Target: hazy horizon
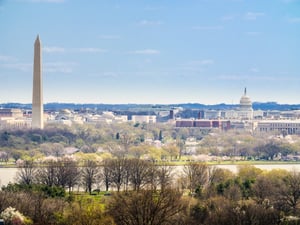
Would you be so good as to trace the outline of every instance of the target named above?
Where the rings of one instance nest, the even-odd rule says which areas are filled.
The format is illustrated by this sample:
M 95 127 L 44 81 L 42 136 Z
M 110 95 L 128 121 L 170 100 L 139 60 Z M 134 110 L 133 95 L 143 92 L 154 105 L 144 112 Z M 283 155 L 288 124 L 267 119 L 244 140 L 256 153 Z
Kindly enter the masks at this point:
M 99 102 L 99 103 L 92 102 L 88 103 L 72 102 L 44 102 L 44 105 L 49 104 L 65 104 L 84 105 L 154 105 L 152 106 L 158 105 L 156 106 L 163 105 L 179 105 L 192 104 L 196 104 L 208 106 L 219 105 L 238 105 L 241 103 L 226 103 L 222 102 L 213 104 L 207 104 L 195 102 L 189 102 L 169 103 L 129 103 L 103 103 Z M 288 103 L 268 102 L 258 102 L 254 101 L 253 104 L 270 104 L 287 105 L 300 105 L 300 103 L 296 104 L 298 103 L 292 104 L 294 103 L 288 104 Z M 22 103 L 20 102 L 0 102 L 0 105 L 11 104 L 31 105 L 33 103 L 27 102 Z
M 1 81 L 0 102 L 5 103 L 11 102 L 25 104 L 30 104 L 32 96 L 33 43 L 39 34 L 43 50 L 43 71 L 44 103 L 105 104 L 173 104 L 196 103 L 209 105 L 218 104 L 238 104 L 246 86 L 251 102 L 276 102 L 280 104 L 299 104 L 300 65 L 298 61 L 300 57 L 300 44 L 298 40 L 300 35 L 300 0 L 249 1 L 243 0 L 234 0 L 148 1 L 129 0 L 125 2 L 100 0 L 87 3 L 79 0 L 0 0 L 0 77 Z

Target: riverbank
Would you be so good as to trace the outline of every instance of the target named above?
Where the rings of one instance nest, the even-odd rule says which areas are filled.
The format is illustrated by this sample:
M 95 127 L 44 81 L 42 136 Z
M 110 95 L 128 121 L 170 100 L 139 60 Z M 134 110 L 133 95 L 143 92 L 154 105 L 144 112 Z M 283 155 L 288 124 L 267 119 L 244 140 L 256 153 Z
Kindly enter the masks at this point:
M 162 165 L 179 166 L 183 166 L 187 164 L 192 162 L 203 163 L 210 165 L 296 165 L 300 165 L 300 161 L 280 161 L 254 160 L 249 160 L 241 161 L 243 160 L 235 161 L 231 160 L 221 161 L 201 161 L 183 160 L 176 160 L 172 161 L 162 161 L 154 162 L 158 165 Z M 0 162 L 0 168 L 18 168 L 18 166 L 14 163 L 6 163 Z
M 255 160 L 239 161 L 235 161 L 230 160 L 226 161 L 203 161 L 202 163 L 204 163 L 210 165 L 300 165 L 300 161 L 270 161 L 264 160 L 266 161 L 260 160 Z M 200 163 L 202 162 L 196 161 L 191 161 L 187 160 L 185 161 L 171 161 L 161 162 L 157 162 L 158 165 L 163 164 L 165 164 L 173 166 L 183 166 L 191 162 L 196 162 Z
M 289 171 L 295 170 L 299 170 L 300 172 L 300 162 L 283 162 L 277 161 L 279 162 L 261 161 L 240 161 L 236 162 L 211 162 L 207 163 L 208 165 L 223 169 L 227 169 L 234 173 L 237 173 L 239 169 L 239 166 L 246 165 L 251 165 L 263 170 L 267 170 L 269 171 L 275 169 L 281 169 Z M 15 165 L 14 167 L 0 167 L 0 187 L 9 183 L 14 183 L 15 179 L 18 169 Z M 183 168 L 186 163 L 185 161 L 185 164 L 169 164 L 169 165 L 174 167 L 174 172 L 179 176 Z

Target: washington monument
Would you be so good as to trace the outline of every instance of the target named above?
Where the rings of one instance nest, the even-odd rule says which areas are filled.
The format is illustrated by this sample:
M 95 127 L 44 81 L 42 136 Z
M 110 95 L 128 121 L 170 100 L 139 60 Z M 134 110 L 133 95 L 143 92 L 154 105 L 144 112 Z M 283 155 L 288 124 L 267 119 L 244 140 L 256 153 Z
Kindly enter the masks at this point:
M 42 70 L 41 49 L 41 44 L 39 39 L 39 35 L 37 37 L 34 44 L 34 54 L 33 75 L 33 85 L 32 106 L 32 128 L 43 129 L 44 127 L 44 122 L 43 115 L 44 111 L 43 106 L 43 95 L 42 74 Z

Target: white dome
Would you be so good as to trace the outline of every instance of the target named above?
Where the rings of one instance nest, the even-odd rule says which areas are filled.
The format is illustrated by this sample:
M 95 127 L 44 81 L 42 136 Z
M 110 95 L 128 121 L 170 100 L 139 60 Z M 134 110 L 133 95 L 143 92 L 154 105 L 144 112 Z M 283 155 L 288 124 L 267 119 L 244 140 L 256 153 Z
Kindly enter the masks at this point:
M 252 103 L 251 99 L 247 96 L 246 92 L 246 88 L 245 87 L 244 95 L 241 97 L 240 102 L 240 108 L 243 109 L 252 109 Z
M 68 109 L 61 109 L 59 112 L 59 114 L 68 115 L 72 114 L 70 110 Z
M 241 97 L 240 102 L 240 106 L 252 106 L 252 104 L 251 100 L 247 95 L 246 97 L 245 95 Z

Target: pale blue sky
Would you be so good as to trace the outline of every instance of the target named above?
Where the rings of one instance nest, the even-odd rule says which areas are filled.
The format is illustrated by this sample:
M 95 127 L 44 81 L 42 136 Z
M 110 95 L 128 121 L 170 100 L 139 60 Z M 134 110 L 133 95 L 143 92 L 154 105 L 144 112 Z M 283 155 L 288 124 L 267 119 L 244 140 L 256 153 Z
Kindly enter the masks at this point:
M 185 103 L 189 102 L 209 104 L 224 103 L 238 103 L 245 86 L 252 101 L 275 101 L 279 103 L 300 103 L 300 0 L 139 0 L 0 0 L 0 103 L 11 102 L 31 103 L 33 48 L 35 38 L 39 33 L 43 48 L 44 102 L 105 103 L 143 103 L 158 104 Z

